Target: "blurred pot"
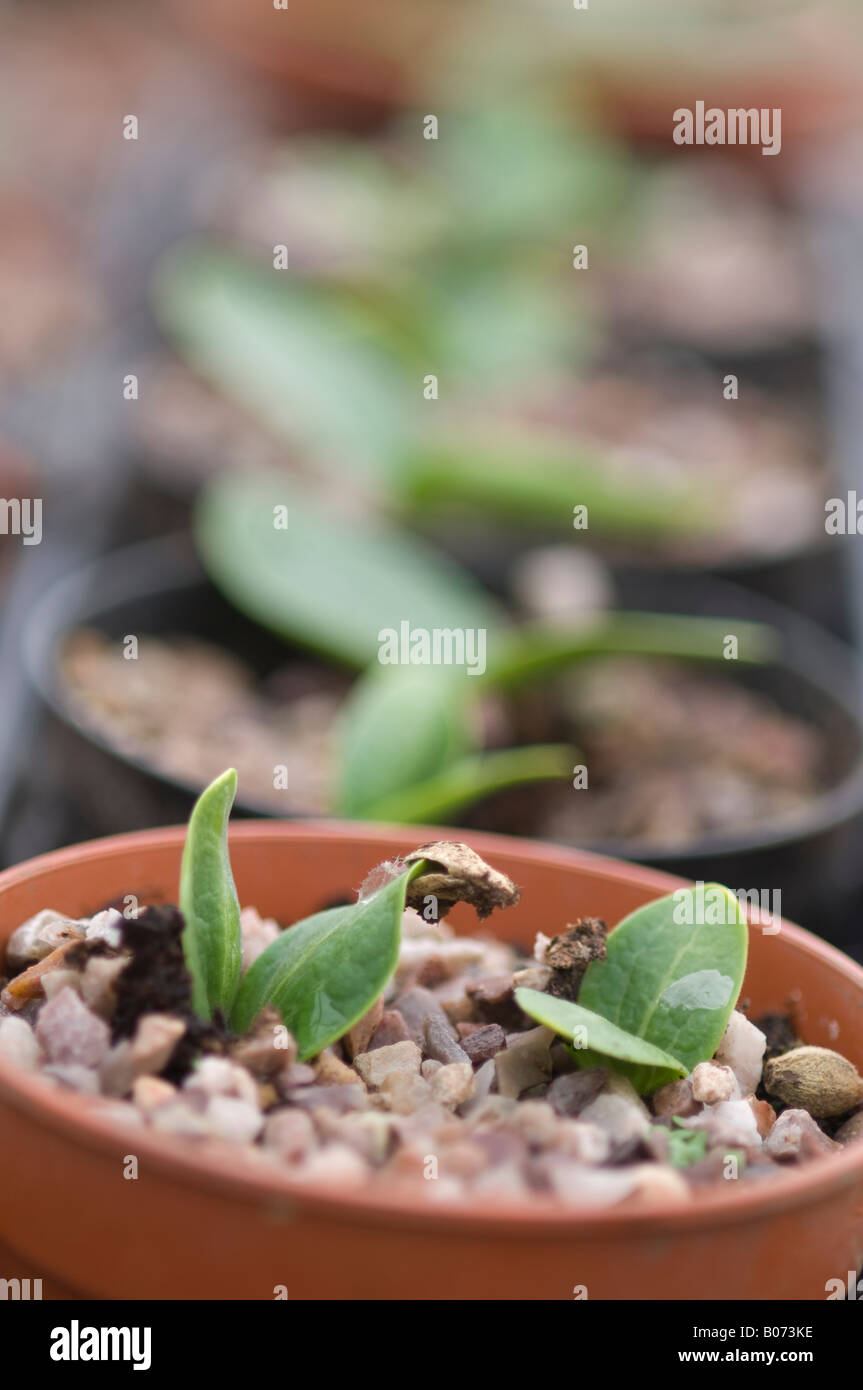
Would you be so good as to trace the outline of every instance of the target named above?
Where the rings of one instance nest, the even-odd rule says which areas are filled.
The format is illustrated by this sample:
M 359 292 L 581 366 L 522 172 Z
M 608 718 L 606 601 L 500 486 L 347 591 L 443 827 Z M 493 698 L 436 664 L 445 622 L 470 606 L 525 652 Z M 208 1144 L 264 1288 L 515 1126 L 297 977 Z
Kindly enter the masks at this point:
M 357 23 L 357 14 L 341 0 L 296 0 L 282 11 L 270 5 L 251 7 L 240 0 L 173 0 L 170 6 L 182 23 L 194 29 L 197 34 L 264 72 L 292 94 L 347 117 L 357 112 L 373 115 L 410 99 L 411 75 L 420 53 L 427 62 L 431 51 L 447 33 L 447 4 L 430 5 L 427 0 L 373 0 L 364 6 L 361 23 Z M 455 17 L 459 10 L 453 6 L 450 14 Z
M 779 708 L 817 726 L 827 747 L 827 786 L 792 821 L 753 825 L 708 837 L 677 849 L 614 840 L 590 848 L 693 877 L 782 892 L 784 908 L 835 940 L 852 941 L 861 894 L 860 851 L 863 844 L 863 680 L 852 652 L 804 619 L 733 586 L 692 575 L 684 586 L 668 575 L 629 571 L 619 575 L 618 602 L 624 608 L 765 621 L 781 632 L 785 649 L 777 665 L 737 669 L 734 679 L 769 696 Z M 96 835 L 186 818 L 200 789 L 118 749 L 108 736 L 93 732 L 73 709 L 58 674 L 57 657 L 70 632 L 88 624 L 118 639 L 129 633 L 184 633 L 222 644 L 263 675 L 291 657 L 281 641 L 237 613 L 206 580 L 185 536 L 140 544 L 118 552 L 50 591 L 32 617 L 26 652 L 28 676 L 49 715 L 47 752 L 40 759 L 40 776 L 51 779 L 48 802 L 64 807 L 62 830 L 52 829 L 50 817 L 34 817 L 45 838 L 35 841 L 40 850 L 83 834 Z M 472 827 L 532 834 L 544 789 L 526 787 L 475 807 L 464 819 Z M 244 795 L 241 786 L 238 813 L 271 816 L 274 809 Z M 285 801 L 287 815 L 309 815 L 308 807 Z
M 46 838 L 28 845 L 28 853 L 85 835 L 96 836 L 118 829 L 134 830 L 169 821 L 186 820 L 202 786 L 155 768 L 144 759 L 125 752 L 80 717 L 64 689 L 58 659 L 71 632 L 89 625 L 120 641 L 127 634 L 158 636 L 185 634 L 222 646 L 262 677 L 292 657 L 283 642 L 241 616 L 209 583 L 186 535 L 139 542 L 90 565 L 52 588 L 41 600 L 28 627 L 25 654 L 27 675 L 46 714 L 39 765 L 30 771 L 35 785 L 29 793 L 51 809 L 47 815 L 30 817 Z M 256 804 L 241 788 L 236 814 L 273 815 L 273 808 Z M 286 798 L 285 815 L 296 810 Z
M 863 893 L 860 857 L 863 846 L 863 670 L 855 654 L 839 640 L 789 609 L 726 582 L 693 573 L 683 576 L 628 568 L 617 573 L 616 595 L 619 608 L 727 618 L 733 620 L 765 622 L 777 630 L 783 643 L 779 660 L 766 666 L 740 666 L 734 673 L 735 682 L 767 696 L 778 708 L 817 727 L 827 750 L 825 787 L 800 811 L 781 819 L 711 834 L 679 848 L 611 839 L 589 844 L 590 850 L 651 865 L 688 878 L 727 883 L 736 888 L 781 890 L 783 910 L 797 919 L 812 921 L 822 934 L 856 952 L 863 949 L 858 922 Z M 511 805 L 496 814 L 493 802 L 472 812 L 469 823 L 482 828 L 529 834 L 537 805 L 535 789 L 524 789 L 514 821 Z

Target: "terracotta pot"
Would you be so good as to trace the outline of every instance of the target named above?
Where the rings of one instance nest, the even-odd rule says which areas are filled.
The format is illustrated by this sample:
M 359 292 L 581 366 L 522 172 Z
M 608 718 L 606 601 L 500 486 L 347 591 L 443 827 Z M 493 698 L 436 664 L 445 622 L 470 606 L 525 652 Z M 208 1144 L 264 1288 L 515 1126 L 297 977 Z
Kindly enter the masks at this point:
M 291 96 L 321 99 L 346 117 L 366 113 L 382 113 L 410 98 L 416 64 L 429 61 L 430 53 L 445 39 L 458 7 L 448 4 L 429 4 L 427 0 L 372 0 L 364 8 L 361 22 L 342 0 L 293 0 L 288 10 L 277 11 L 270 5 L 250 6 L 237 0 L 169 0 L 178 20 L 201 37 L 277 80 Z
M 824 1299 L 826 1281 L 857 1268 L 863 1251 L 863 1144 L 783 1174 L 768 1183 L 721 1184 L 684 1207 L 662 1203 L 581 1214 L 524 1203 L 458 1213 L 392 1191 L 366 1195 L 295 1183 L 229 1149 L 204 1156 L 180 1139 L 109 1127 L 79 1096 L 43 1088 L 26 1074 L 0 1062 L 0 1238 L 43 1275 L 96 1298 L 271 1299 L 276 1285 L 286 1285 L 291 1298 L 570 1299 L 579 1284 L 595 1299 Z M 232 831 L 232 856 L 240 899 L 288 922 L 360 883 L 373 863 L 438 835 L 438 831 L 321 823 L 249 823 Z M 177 828 L 116 837 L 53 853 L 0 874 L 0 940 L 29 915 L 49 904 L 78 916 L 130 891 L 144 902 L 175 898 L 184 830 Z M 499 936 L 528 946 L 537 930 L 553 931 L 577 914 L 597 914 L 614 923 L 642 902 L 672 889 L 680 882 L 661 873 L 549 846 L 476 833 L 470 843 L 522 885 L 522 903 L 493 922 Z M 755 1012 L 795 1002 L 799 1027 L 809 1043 L 837 1044 L 863 1067 L 863 969 L 799 928 L 786 924 L 777 936 L 752 931 L 750 963 L 744 990 Z M 471 931 L 475 921 L 465 908 L 452 915 L 458 930 Z M 138 1180 L 123 1180 L 124 1157 L 138 1156 Z
M 576 28 L 558 29 L 559 15 L 536 16 L 537 23 L 548 22 L 545 51 L 550 75 L 563 67 L 580 102 L 593 101 L 612 124 L 634 137 L 667 145 L 672 131 L 671 113 L 679 106 L 691 106 L 695 94 L 720 107 L 781 107 L 785 137 L 813 137 L 852 123 L 861 110 L 853 22 L 840 10 L 808 19 L 795 8 L 789 15 L 704 16 L 701 27 L 677 14 L 677 0 L 673 18 L 644 14 L 644 5 L 605 4 L 601 23 L 575 38 Z M 440 53 L 445 59 L 459 30 L 466 27 L 467 56 L 482 32 L 499 41 L 498 29 L 511 36 L 523 18 L 517 5 L 454 4 L 431 0 L 367 0 L 360 25 L 345 0 L 291 0 L 287 11 L 235 0 L 169 0 L 176 17 L 199 36 L 281 82 L 285 94 L 321 100 L 346 118 L 409 104 Z M 759 160 L 760 174 L 775 178 L 773 159 Z M 470 102 L 472 83 L 467 75 L 458 99 Z

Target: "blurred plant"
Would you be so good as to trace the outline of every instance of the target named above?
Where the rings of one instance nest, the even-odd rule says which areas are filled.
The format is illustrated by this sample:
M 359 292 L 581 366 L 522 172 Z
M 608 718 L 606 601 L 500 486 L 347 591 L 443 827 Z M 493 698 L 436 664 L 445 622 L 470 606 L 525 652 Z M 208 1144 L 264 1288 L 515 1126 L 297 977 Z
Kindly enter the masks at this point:
M 504 787 L 564 777 L 576 759 L 575 749 L 557 744 L 486 750 L 481 703 L 488 695 L 514 691 L 563 670 L 584 657 L 613 653 L 635 653 L 713 662 L 721 659 L 729 620 L 643 613 L 607 613 L 563 627 L 540 624 L 518 627 L 477 581 L 419 537 L 362 513 L 340 516 L 306 490 L 274 475 L 225 475 L 207 486 L 197 508 L 195 530 L 200 553 L 213 581 L 241 611 L 285 638 L 340 664 L 362 671 L 345 704 L 336 737 L 339 812 L 384 820 L 417 821 L 447 816 Z M 378 662 L 382 632 L 399 629 L 406 620 L 413 630 L 481 630 L 488 636 L 485 672 L 468 677 L 463 668 L 428 665 L 383 666 Z M 775 651 L 775 635 L 761 624 L 734 622 L 740 662 L 766 661 Z

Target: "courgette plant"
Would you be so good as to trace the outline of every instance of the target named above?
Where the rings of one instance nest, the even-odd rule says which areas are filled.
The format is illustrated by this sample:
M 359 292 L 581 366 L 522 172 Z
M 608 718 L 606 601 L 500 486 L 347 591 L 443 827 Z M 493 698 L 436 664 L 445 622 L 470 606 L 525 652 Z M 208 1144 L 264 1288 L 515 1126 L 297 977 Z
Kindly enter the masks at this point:
M 306 1061 L 345 1035 L 374 1005 L 396 970 L 403 914 L 407 906 L 420 906 L 430 891 L 437 895 L 442 916 L 459 900 L 472 904 L 480 917 L 518 902 L 517 886 L 464 845 L 447 842 L 424 845 L 401 860 L 387 861 L 368 877 L 355 903 L 315 913 L 282 932 L 242 975 L 240 910 L 228 852 L 228 819 L 238 780 L 230 769 L 204 790 L 192 813 L 182 862 L 180 892 L 185 959 L 193 982 L 193 1005 L 202 1020 L 222 1019 L 236 1035 L 247 1032 L 266 1005 L 276 1009 L 298 1043 L 298 1056 Z M 672 894 L 635 910 L 609 935 L 606 959 L 590 963 L 575 1003 L 532 989 L 518 988 L 515 998 L 526 1015 L 563 1037 L 579 1067 L 604 1066 L 629 1078 L 640 1093 L 647 1094 L 713 1056 L 739 996 L 745 970 L 748 938 L 746 921 L 736 897 L 716 884 Z M 332 885 L 320 885 L 324 897 Z

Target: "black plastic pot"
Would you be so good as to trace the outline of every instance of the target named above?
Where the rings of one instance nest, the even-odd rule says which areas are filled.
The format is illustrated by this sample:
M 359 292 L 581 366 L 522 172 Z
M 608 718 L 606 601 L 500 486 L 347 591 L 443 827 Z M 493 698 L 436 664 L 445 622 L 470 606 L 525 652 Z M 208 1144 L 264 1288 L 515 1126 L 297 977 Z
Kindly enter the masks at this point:
M 817 932 L 863 953 L 863 925 L 858 914 L 863 901 L 863 666 L 853 651 L 812 622 L 789 609 L 725 583 L 693 580 L 685 587 L 663 578 L 654 595 L 640 574 L 620 576 L 621 605 L 648 607 L 662 596 L 662 608 L 669 611 L 753 618 L 770 623 L 782 633 L 783 651 L 779 664 L 763 668 L 739 668 L 736 677 L 749 687 L 766 693 L 779 707 L 816 725 L 824 734 L 828 748 L 829 785 L 809 806 L 794 828 L 763 827 L 754 834 L 729 834 L 683 853 L 640 852 L 639 859 L 693 879 L 713 879 L 735 888 L 782 889 L 782 912 Z M 601 851 L 619 855 L 619 845 L 604 844 Z
M 817 625 L 782 606 L 723 581 L 690 574 L 685 585 L 672 576 L 635 569 L 618 573 L 618 605 L 627 608 L 763 621 L 772 625 L 782 636 L 783 649 L 779 661 L 764 667 L 738 666 L 734 678 L 752 690 L 764 693 L 781 709 L 820 728 L 827 744 L 827 786 L 793 819 L 718 834 L 681 849 L 628 843 L 613 838 L 585 846 L 597 852 L 645 863 L 691 879 L 722 882 L 735 889 L 781 890 L 781 912 L 863 957 L 863 699 L 863 667 L 853 651 Z M 495 805 L 472 813 L 471 825 L 529 833 L 530 807 L 516 826 L 484 814 Z
M 33 612 L 23 652 L 27 676 L 43 710 L 40 754 L 24 789 L 30 809 L 22 817 L 19 797 L 19 834 L 13 826 L 7 835 L 6 858 L 10 861 L 60 845 L 119 831 L 184 822 L 201 788 L 152 768 L 144 761 L 121 751 L 79 719 L 64 691 L 57 661 L 65 640 L 77 628 L 88 625 L 119 639 L 128 634 L 149 635 L 187 634 L 222 645 L 247 663 L 262 679 L 292 659 L 284 643 L 236 612 L 208 581 L 186 534 L 139 542 L 95 562 L 50 589 Z M 241 787 L 235 815 L 272 815 L 243 795 Z
M 782 911 L 853 949 L 863 938 L 856 921 L 863 894 L 863 676 L 854 654 L 806 619 L 730 585 L 702 577 L 683 587 L 667 575 L 628 571 L 618 576 L 621 607 L 766 620 L 778 629 L 784 638 L 784 653 L 778 664 L 763 668 L 738 666 L 734 676 L 751 688 L 766 692 L 780 708 L 814 723 L 823 731 L 829 751 L 828 786 L 792 824 L 773 824 L 716 836 L 682 850 L 638 848 L 616 841 L 590 847 L 599 851 L 652 864 L 694 879 L 722 881 L 735 889 L 782 890 Z M 63 828 L 50 827 L 50 842 L 73 841 L 108 832 L 185 820 L 198 790 L 119 752 L 106 740 L 83 726 L 68 704 L 57 671 L 57 655 L 68 632 L 88 624 L 119 638 L 128 633 L 186 633 L 219 642 L 242 657 L 263 677 L 291 657 L 282 643 L 235 612 L 206 580 L 185 536 L 136 545 L 102 560 L 48 593 L 34 614 L 26 647 L 27 672 L 47 715 L 38 765 L 51 780 L 39 793 L 54 808 L 63 807 Z M 493 801 L 465 818 L 474 826 L 493 824 Z M 531 792 L 523 791 L 516 830 L 529 830 Z M 272 814 L 242 796 L 236 809 L 242 814 Z M 49 846 L 30 843 L 29 853 Z

